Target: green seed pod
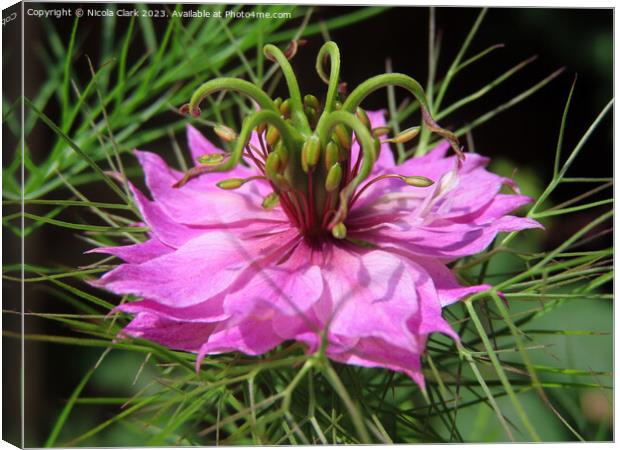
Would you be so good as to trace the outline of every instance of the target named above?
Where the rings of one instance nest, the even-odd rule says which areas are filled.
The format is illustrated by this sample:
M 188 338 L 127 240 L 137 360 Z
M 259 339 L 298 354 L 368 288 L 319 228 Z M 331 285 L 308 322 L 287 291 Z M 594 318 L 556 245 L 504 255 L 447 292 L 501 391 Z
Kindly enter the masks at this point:
M 331 231 L 333 236 L 337 239 L 343 239 L 345 238 L 347 234 L 347 230 L 345 225 L 341 222 L 340 222 L 333 227 Z
M 413 139 L 418 135 L 420 131 L 420 126 L 416 127 L 412 127 L 402 131 L 388 141 L 390 142 L 397 143 L 404 143 L 409 141 Z
M 401 179 L 407 184 L 411 186 L 418 187 L 428 187 L 435 183 L 434 182 L 434 181 L 426 177 L 420 176 L 401 176 Z
M 333 141 L 329 141 L 326 147 L 325 152 L 325 156 L 324 161 L 326 170 L 328 170 L 335 164 L 340 161 L 340 153 L 338 145 Z
M 242 178 L 232 178 L 228 179 L 222 180 L 215 184 L 220 188 L 226 190 L 233 190 L 238 188 L 245 184 L 246 180 Z
M 335 163 L 330 169 L 325 180 L 325 188 L 327 192 L 332 192 L 338 188 L 342 179 L 342 175 L 343 173 L 341 165 L 339 163 Z
M 274 127 L 270 125 L 267 129 L 266 135 L 266 139 L 267 143 L 271 146 L 275 145 L 279 138 L 279 131 Z
M 237 135 L 235 131 L 229 127 L 228 127 L 224 125 L 216 125 L 214 128 L 214 132 L 223 140 L 227 142 L 231 142 L 237 138 Z
M 271 209 L 275 207 L 279 202 L 279 198 L 277 194 L 274 192 L 272 192 L 263 199 L 261 206 L 265 209 Z
M 220 163 L 224 160 L 224 155 L 220 153 L 208 153 L 210 154 L 205 154 L 198 157 L 197 160 L 200 163 L 204 165 L 216 165 Z
M 351 149 L 351 135 L 343 124 L 338 124 L 334 129 L 334 134 L 338 143 L 339 143 L 341 147 L 347 150 Z
M 319 140 L 317 136 L 312 136 L 303 144 L 301 157 L 302 161 L 302 169 L 307 173 L 314 169 L 320 159 L 321 149 Z

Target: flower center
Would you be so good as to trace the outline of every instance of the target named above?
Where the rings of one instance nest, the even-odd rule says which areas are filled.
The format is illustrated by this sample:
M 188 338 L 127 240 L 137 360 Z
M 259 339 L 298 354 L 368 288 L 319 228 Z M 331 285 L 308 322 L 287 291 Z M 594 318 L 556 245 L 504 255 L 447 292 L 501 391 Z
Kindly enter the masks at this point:
M 287 84 L 290 98 L 272 100 L 260 87 L 236 78 L 220 78 L 206 82 L 195 92 L 189 104 L 182 107 L 182 111 L 196 116 L 200 114 L 199 104 L 205 96 L 220 90 L 233 90 L 248 96 L 259 106 L 260 110 L 246 117 L 239 135 L 228 127 L 219 126 L 214 129 L 221 138 L 233 143 L 233 150 L 227 159 L 217 155 L 207 155 L 201 159 L 202 165 L 191 169 L 175 186 L 179 187 L 192 178 L 206 172 L 231 170 L 242 158 L 255 165 L 260 175 L 245 179 L 233 178 L 219 182 L 218 186 L 224 189 L 233 189 L 257 179 L 267 179 L 274 191 L 263 200 L 263 207 L 269 208 L 279 204 L 292 223 L 305 236 L 313 238 L 329 234 L 338 239 L 346 238 L 347 231 L 344 223 L 349 210 L 366 188 L 386 178 L 397 178 L 410 185 L 424 187 L 433 184 L 431 180 L 421 177 L 394 174 L 382 175 L 366 182 L 381 151 L 381 139 L 389 130 L 384 127 L 372 129 L 368 114 L 359 106 L 365 97 L 376 90 L 389 85 L 400 86 L 410 91 L 420 103 L 424 125 L 430 130 L 448 139 L 457 154 L 462 155 L 456 136 L 435 123 L 428 112 L 428 106 L 421 86 L 409 76 L 393 73 L 376 76 L 361 84 L 345 98 L 339 81 L 340 55 L 336 43 L 326 42 L 319 52 L 316 67 L 318 74 L 329 85 L 323 107 L 315 96 L 307 95 L 302 99 L 298 84 L 288 60 L 295 52 L 283 52 L 273 45 L 265 45 L 265 56 L 279 64 Z M 418 134 L 419 126 L 398 134 L 387 142 L 406 142 Z M 326 75 L 323 66 L 328 59 L 330 63 L 330 75 Z M 257 134 L 257 141 L 251 142 L 252 132 Z

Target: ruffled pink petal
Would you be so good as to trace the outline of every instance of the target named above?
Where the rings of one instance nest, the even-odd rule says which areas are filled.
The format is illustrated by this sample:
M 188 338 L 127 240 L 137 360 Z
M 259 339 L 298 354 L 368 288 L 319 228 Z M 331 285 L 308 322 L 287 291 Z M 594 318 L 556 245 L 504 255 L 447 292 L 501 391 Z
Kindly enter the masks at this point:
M 261 270 L 266 265 L 274 262 L 293 239 L 297 238 L 297 233 L 293 230 L 272 236 L 243 240 L 233 233 L 221 231 L 206 232 L 186 243 L 173 252 L 140 264 L 124 264 L 107 273 L 94 284 L 118 294 L 130 294 L 154 300 L 172 307 L 183 307 L 200 303 L 222 292 L 233 284 L 239 277 L 247 277 L 255 271 Z
M 150 340 L 159 344 L 173 349 L 191 352 L 198 352 L 203 344 L 209 337 L 215 328 L 217 324 L 212 324 L 185 322 L 166 319 L 162 316 L 145 312 L 140 312 L 134 318 L 123 330 L 121 333 L 132 337 Z
M 125 246 L 101 247 L 89 250 L 85 253 L 101 253 L 113 255 L 124 260 L 125 262 L 138 264 L 163 255 L 172 252 L 174 249 L 164 244 L 155 237 L 144 242 Z
M 160 203 L 149 201 L 144 194 L 130 183 L 129 187 L 133 197 L 144 221 L 156 238 L 166 245 L 177 248 L 188 241 L 201 235 L 205 231 L 198 228 L 192 228 L 174 221 L 169 216 L 160 206 Z
M 191 225 L 219 227 L 225 227 L 234 224 L 241 226 L 254 221 L 261 220 L 273 222 L 284 221 L 285 217 L 277 207 L 268 211 L 261 207 L 262 199 L 272 191 L 267 181 L 259 180 L 252 181 L 233 191 L 222 190 L 215 185 L 218 181 L 230 178 L 246 178 L 258 174 L 253 170 L 245 167 L 240 164 L 230 171 L 206 173 L 191 180 L 181 188 L 172 187 L 184 175 L 169 168 L 158 155 L 149 152 L 135 151 L 145 173 L 147 185 L 155 201 L 175 222 Z
M 120 311 L 131 314 L 148 313 L 152 315 L 156 315 L 169 320 L 187 322 L 196 322 L 205 323 L 218 322 L 230 318 L 230 314 L 225 311 L 223 303 L 224 295 L 219 295 L 203 302 L 185 307 L 173 307 L 151 300 L 143 300 L 124 303 L 116 307 L 113 311 Z
M 537 221 L 531 219 L 513 216 L 504 216 L 492 222 L 484 225 L 467 225 L 448 222 L 444 224 L 431 226 L 412 226 L 405 222 L 390 224 L 385 224 L 375 230 L 372 236 L 372 242 L 394 244 L 407 250 L 416 255 L 437 258 L 445 260 L 450 260 L 479 253 L 489 246 L 498 233 L 517 231 L 533 228 L 542 228 Z

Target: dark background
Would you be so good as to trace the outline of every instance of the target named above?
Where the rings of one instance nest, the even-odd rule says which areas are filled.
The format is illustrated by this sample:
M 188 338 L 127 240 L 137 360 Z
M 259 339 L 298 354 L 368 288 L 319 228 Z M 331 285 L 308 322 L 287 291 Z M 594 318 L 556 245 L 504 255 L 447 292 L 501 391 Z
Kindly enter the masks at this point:
M 474 130 L 473 135 L 477 152 L 491 157 L 509 159 L 517 169 L 533 170 L 544 184 L 550 178 L 560 121 L 570 87 L 576 73 L 578 78 L 565 134 L 565 155 L 570 151 L 600 111 L 612 97 L 613 13 L 611 9 L 565 9 L 491 8 L 465 57 L 470 56 L 496 43 L 505 43 L 505 48 L 497 50 L 461 73 L 453 82 L 444 101 L 444 106 L 480 88 L 519 62 L 534 54 L 539 54 L 539 59 L 495 89 L 481 100 L 460 110 L 442 121 L 442 127 L 456 129 L 527 89 L 560 67 L 565 66 L 566 72 L 531 97 Z M 394 71 L 409 74 L 425 85 L 427 74 L 428 31 L 429 9 L 422 7 L 396 7 L 365 21 L 329 33 L 340 47 L 342 59 L 342 77 L 352 88 L 370 76 L 385 72 L 385 58 L 391 57 Z M 95 361 L 101 351 L 37 343 L 27 343 L 26 377 L 27 445 L 41 445 L 63 404 L 84 373 Z M 92 261 L 84 256 L 87 244 L 75 238 L 75 233 L 56 227 L 44 226 L 26 240 L 27 262 L 48 265 L 78 266 Z M 443 34 L 438 75 L 444 74 L 478 15 L 480 8 L 436 8 L 437 27 Z M 612 176 L 612 114 L 608 115 L 589 142 L 589 148 L 579 160 L 570 176 Z M 293 61 L 303 93 L 314 93 L 321 99 L 326 89 L 314 71 L 315 56 L 323 41 L 320 36 L 312 36 Z M 39 19 L 25 18 L 27 67 L 26 96 L 36 91 L 44 74 L 35 55 L 37 45 L 48 45 Z M 97 61 L 101 21 L 85 17 L 79 29 L 84 42 L 74 64 L 79 77 L 88 78 L 87 66 L 82 57 L 85 52 Z M 27 310 L 53 312 L 65 308 L 40 287 L 32 286 L 27 293 Z M 550 224 L 544 246 L 552 246 L 568 237 L 579 224 Z M 45 152 L 53 136 L 50 130 L 40 125 L 30 139 L 34 151 Z M 58 334 L 68 333 L 40 320 L 31 320 L 27 332 Z M 327 18 L 341 14 L 354 8 L 318 6 L 312 18 Z M 372 95 L 365 105 L 368 110 L 386 106 L 385 92 Z M 72 17 L 53 22 L 67 43 L 71 28 Z M 87 191 L 93 200 L 106 201 L 106 193 L 96 189 Z M 143 49 L 133 45 L 130 54 L 130 62 L 141 56 Z M 150 150 L 166 152 L 167 141 L 151 145 Z M 100 408 L 91 412 L 105 421 L 110 412 Z M 557 203 L 574 193 L 564 189 L 554 199 Z M 88 387 L 84 395 L 98 395 Z M 399 101 L 405 97 L 405 93 L 397 92 Z M 297 19 L 288 26 L 299 24 Z

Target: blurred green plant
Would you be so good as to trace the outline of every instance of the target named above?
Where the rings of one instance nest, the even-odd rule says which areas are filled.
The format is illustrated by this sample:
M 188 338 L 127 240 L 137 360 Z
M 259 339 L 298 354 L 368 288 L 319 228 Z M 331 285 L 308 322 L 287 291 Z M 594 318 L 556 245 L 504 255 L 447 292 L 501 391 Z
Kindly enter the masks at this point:
M 610 100 L 570 152 L 563 151 L 563 140 L 574 84 L 563 110 L 552 179 L 544 186 L 530 175 L 523 183 L 536 200 L 526 214 L 548 226 L 591 210 L 598 212 L 553 250 L 541 251 L 540 236 L 533 232 L 503 235 L 485 253 L 459 261 L 453 268 L 465 284 L 486 282 L 495 286 L 445 310 L 462 339 L 458 345 L 443 336 L 431 336 L 425 357 L 426 395 L 406 376 L 391 371 L 345 366 L 323 361 L 319 368 L 308 366 L 302 345 L 287 345 L 259 358 L 230 354 L 208 357 L 199 373 L 194 370 L 194 354 L 172 351 L 142 339 L 113 340 L 129 319 L 124 314 L 107 315 L 114 304 L 86 290 L 83 281 L 113 267 L 111 256 L 81 268 L 25 266 L 26 283 L 43 283 L 54 297 L 73 307 L 73 314 L 28 313 L 66 326 L 70 335 L 27 335 L 27 339 L 60 345 L 89 347 L 103 351 L 96 363 L 85 373 L 55 420 L 45 445 L 179 445 L 452 442 L 480 441 L 607 440 L 611 425 L 602 413 L 582 414 L 604 395 L 611 386 L 611 361 L 594 359 L 592 348 L 611 350 L 610 285 L 613 275 L 613 249 L 588 246 L 593 239 L 604 234 L 612 219 L 611 179 L 569 175 L 575 172 L 575 162 L 614 103 Z M 277 83 L 274 72 L 257 52 L 265 42 L 282 42 L 321 30 L 318 24 L 308 25 L 311 10 L 294 10 L 307 18 L 298 30 L 283 31 L 245 22 L 223 25 L 223 30 L 173 22 L 158 44 L 149 21 L 139 24 L 150 52 L 131 68 L 127 68 L 127 49 L 131 43 L 133 23 L 119 44 L 116 83 L 111 78 L 114 20 L 105 23 L 102 46 L 107 49 L 88 83 L 70 96 L 71 65 L 78 34 L 77 23 L 66 47 L 52 33 L 55 63 L 50 62 L 49 80 L 35 99 L 28 99 L 27 131 L 40 119 L 56 133 L 58 141 L 45 164 L 33 166 L 26 155 L 24 162 L 29 176 L 25 191 L 26 205 L 46 205 L 53 209 L 46 215 L 25 214 L 29 231 L 46 224 L 75 230 L 92 246 L 119 245 L 123 240 L 142 241 L 147 230 L 131 226 L 139 217 L 125 192 L 100 164 L 129 176 L 138 175 L 135 164 L 123 166 L 118 154 L 183 128 L 190 119 L 180 117 L 165 126 L 144 127 L 144 121 L 184 103 L 199 80 L 224 73 Z M 502 47 L 498 44 L 466 56 L 487 11 L 483 8 L 443 78 L 436 77 L 439 49 L 432 7 L 429 24 L 429 73 L 426 91 L 432 112 L 438 120 L 479 99 L 532 62 L 533 58 L 523 61 L 469 95 L 447 106 L 441 105 L 453 79 L 476 62 Z M 561 69 L 456 131 L 473 143 L 472 130 L 541 89 L 561 73 Z M 127 395 L 87 397 L 81 394 L 90 382 L 109 392 L 110 368 L 130 367 L 135 371 L 125 378 Z M 397 133 L 420 106 L 415 102 L 396 105 L 394 90 L 388 88 L 387 98 L 393 130 Z M 120 203 L 93 202 L 84 196 L 78 185 L 103 181 L 119 196 Z M 213 102 L 209 114 L 220 122 L 244 111 L 243 101 L 233 96 Z M 424 129 L 415 147 L 394 146 L 399 161 L 426 152 L 435 144 Z M 89 407 L 114 407 L 115 414 L 102 423 L 92 424 L 76 412 Z M 586 186 L 582 194 L 555 206 L 550 196 L 567 183 Z M 6 172 L 7 204 L 18 204 L 17 161 Z M 323 24 L 325 29 L 356 22 L 379 10 L 363 9 Z M 54 92 L 63 106 L 60 125 L 41 112 Z M 77 223 L 55 218 L 67 208 L 84 208 L 92 213 Z M 63 184 L 73 195 L 68 199 L 41 198 Z M 5 280 L 19 281 L 19 266 L 5 266 Z M 5 225 L 19 233 L 18 214 L 2 218 Z M 574 309 L 589 320 L 575 321 Z M 559 358 L 555 346 L 569 346 Z M 578 362 L 570 348 L 582 348 Z M 186 164 L 172 141 L 182 169 Z M 93 225 L 95 214 L 105 224 Z

